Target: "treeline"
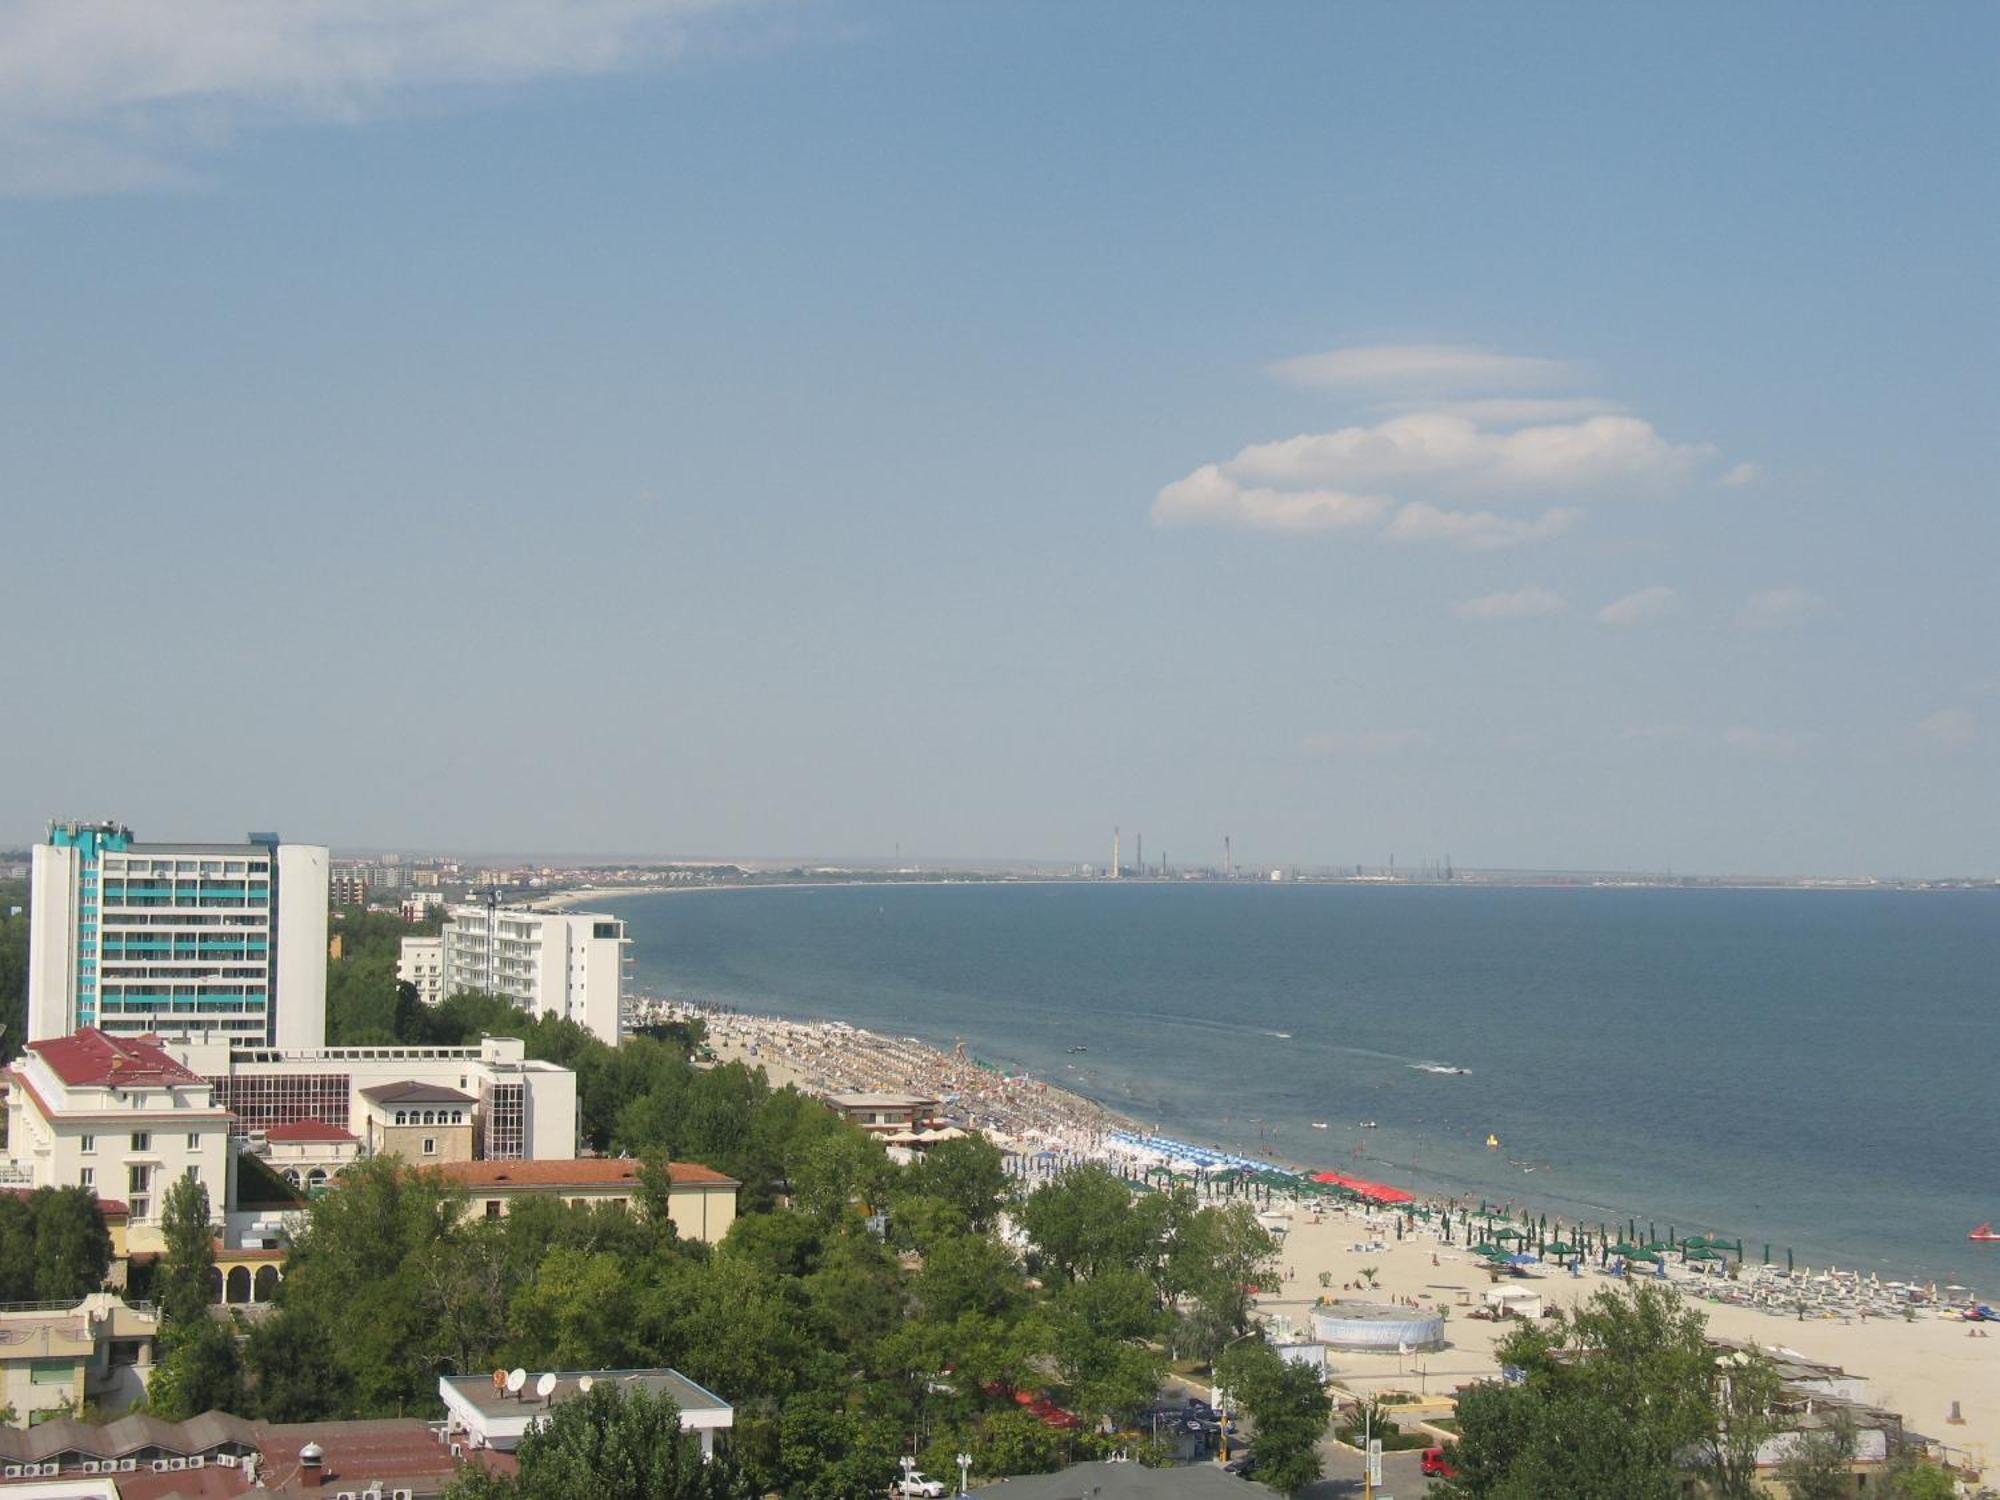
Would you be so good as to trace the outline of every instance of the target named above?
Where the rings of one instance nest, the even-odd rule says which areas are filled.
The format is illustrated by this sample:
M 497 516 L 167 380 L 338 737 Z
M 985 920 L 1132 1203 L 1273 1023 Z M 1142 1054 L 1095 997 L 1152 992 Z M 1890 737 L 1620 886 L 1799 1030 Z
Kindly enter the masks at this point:
M 1171 1352 L 1208 1357 L 1245 1329 L 1243 1288 L 1267 1268 L 1272 1244 L 1246 1206 L 1201 1207 L 1185 1192 L 1135 1198 L 1115 1176 L 1086 1169 L 1038 1191 L 1020 1211 L 1030 1244 L 1020 1255 L 997 1232 L 1009 1184 L 998 1150 L 979 1136 L 943 1144 L 911 1168 L 893 1165 L 877 1143 L 791 1090 L 774 1093 L 749 1074 L 734 1134 L 754 1140 L 761 1119 L 791 1207 L 744 1213 L 720 1247 L 679 1240 L 666 1213 L 667 1183 L 657 1155 L 643 1162 L 635 1207 L 574 1207 L 555 1199 L 524 1199 L 505 1218 L 466 1217 L 463 1192 L 387 1158 L 359 1163 L 309 1209 L 275 1307 L 243 1344 L 240 1408 L 276 1422 L 432 1412 L 439 1374 L 483 1375 L 494 1368 L 676 1367 L 734 1403 L 733 1460 L 758 1490 L 822 1500 L 880 1491 L 907 1452 L 935 1473 L 955 1471 L 954 1454 L 970 1450 L 982 1475 L 1043 1471 L 1100 1451 L 1099 1417 L 1128 1421 L 1154 1404 Z M 1020 1407 L 1015 1391 L 1045 1389 L 1084 1420 L 1066 1433 Z M 651 1092 L 627 1112 L 652 1120 Z M 886 1214 L 886 1236 L 867 1222 Z
M 29 929 L 29 883 L 22 880 L 0 881 L 0 1064 L 18 1055 L 25 1039 L 27 1014 Z

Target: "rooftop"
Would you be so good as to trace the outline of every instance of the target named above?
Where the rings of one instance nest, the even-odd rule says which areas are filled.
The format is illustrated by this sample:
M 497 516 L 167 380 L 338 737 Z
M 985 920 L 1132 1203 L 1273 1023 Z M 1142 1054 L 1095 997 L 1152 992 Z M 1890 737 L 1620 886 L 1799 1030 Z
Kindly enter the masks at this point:
M 1074 1465 L 1055 1474 L 1018 1476 L 984 1485 L 972 1495 L 1018 1500 L 1146 1500 L 1150 1497 L 1185 1497 L 1189 1500 L 1211 1497 L 1240 1500 L 1263 1489 L 1224 1472 L 1218 1465 L 1202 1464 L 1155 1469 L 1127 1462 L 1093 1462 Z
M 452 1181 L 474 1189 L 545 1186 L 558 1188 L 604 1186 L 638 1182 L 640 1162 L 629 1157 L 567 1160 L 493 1160 L 445 1163 L 430 1169 L 439 1172 Z M 741 1185 L 736 1180 L 707 1167 L 688 1163 L 670 1162 L 665 1164 L 673 1185 Z
M 41 1058 L 66 1085 L 79 1086 L 200 1084 L 205 1080 L 173 1059 L 151 1036 L 111 1037 L 95 1027 L 85 1027 L 68 1036 L 27 1042 L 27 1048 Z
M 854 1093 L 833 1093 L 824 1096 L 828 1103 L 838 1108 L 894 1108 L 933 1107 L 940 1102 L 932 1097 L 890 1092 L 858 1092 Z
M 477 1102 L 472 1096 L 443 1085 L 411 1081 L 402 1081 L 365 1088 L 361 1092 L 364 1097 L 381 1104 L 437 1103 L 458 1104 L 473 1104 Z
M 732 1412 L 731 1404 L 669 1367 L 637 1370 L 554 1371 L 554 1387 L 545 1401 L 538 1394 L 542 1374 L 528 1370 L 522 1396 L 506 1393 L 491 1375 L 440 1377 L 469 1408 L 487 1418 L 502 1419 L 535 1414 L 582 1392 L 581 1381 L 587 1379 L 597 1386 L 639 1389 L 671 1397 L 684 1417 L 717 1417 Z
M 317 1142 L 332 1143 L 356 1142 L 358 1138 L 343 1128 L 315 1120 L 306 1119 L 270 1127 L 265 1133 L 266 1140 L 278 1142 L 309 1143 Z

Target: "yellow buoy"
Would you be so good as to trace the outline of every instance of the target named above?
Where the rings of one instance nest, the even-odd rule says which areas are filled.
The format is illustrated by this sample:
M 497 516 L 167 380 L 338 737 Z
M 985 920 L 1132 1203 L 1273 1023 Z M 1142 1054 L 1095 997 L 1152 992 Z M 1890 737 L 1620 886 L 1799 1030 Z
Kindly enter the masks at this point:
M 1499 1140 L 1496 1135 L 1489 1133 L 1486 1139 L 1486 1146 L 1490 1149 L 1498 1149 L 1500 1145 Z

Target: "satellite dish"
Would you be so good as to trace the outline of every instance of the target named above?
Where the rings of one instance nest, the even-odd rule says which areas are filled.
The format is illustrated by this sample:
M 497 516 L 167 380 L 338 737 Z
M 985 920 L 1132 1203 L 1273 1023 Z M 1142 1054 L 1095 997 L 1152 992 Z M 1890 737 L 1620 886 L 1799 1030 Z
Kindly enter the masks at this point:
M 536 1393 L 539 1398 L 545 1401 L 552 1395 L 557 1385 L 557 1376 L 552 1372 L 541 1374 L 536 1384 Z
M 494 1369 L 492 1376 L 492 1383 L 495 1391 L 505 1391 L 508 1373 L 505 1368 Z
M 509 1372 L 505 1384 L 506 1389 L 509 1394 L 519 1394 L 525 1386 L 527 1374 L 524 1368 L 518 1367 Z
M 577 1384 L 580 1393 L 587 1394 L 594 1388 L 594 1377 L 588 1374 L 579 1377 Z

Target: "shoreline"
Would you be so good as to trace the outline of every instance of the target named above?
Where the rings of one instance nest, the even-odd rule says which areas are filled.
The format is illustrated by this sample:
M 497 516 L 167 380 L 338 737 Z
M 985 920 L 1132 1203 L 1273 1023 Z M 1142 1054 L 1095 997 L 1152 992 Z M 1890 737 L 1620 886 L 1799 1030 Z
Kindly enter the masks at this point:
M 1010 1155 L 1010 1172 L 1027 1189 L 1080 1164 L 1100 1164 L 1133 1179 L 1167 1171 L 1214 1202 L 1227 1190 L 1215 1172 L 1188 1169 L 1205 1159 L 1259 1170 L 1265 1222 L 1279 1237 L 1279 1284 L 1260 1292 L 1255 1305 L 1276 1334 L 1307 1332 L 1315 1299 L 1360 1292 L 1364 1269 L 1377 1274 L 1365 1297 L 1446 1310 L 1447 1345 L 1427 1358 L 1333 1350 L 1330 1370 L 1340 1386 L 1363 1395 L 1437 1382 L 1439 1390 L 1500 1374 L 1494 1347 L 1510 1325 L 1467 1317 L 1499 1274 L 1467 1252 L 1465 1235 L 1442 1244 L 1435 1215 L 1457 1216 L 1472 1198 L 1419 1193 L 1409 1207 L 1326 1201 L 1310 1181 L 1311 1168 L 1150 1135 L 1147 1127 L 1067 1086 L 993 1068 L 960 1046 L 949 1053 L 911 1037 L 892 1037 L 838 1020 L 793 1018 L 655 997 L 642 1003 L 656 1018 L 700 1017 L 717 1058 L 763 1068 L 772 1086 L 819 1092 L 886 1090 L 937 1098 L 943 1114 L 981 1131 Z M 1686 1259 L 1661 1268 L 1663 1281 L 1705 1316 L 1711 1335 L 1840 1366 L 1866 1382 L 1867 1402 L 1902 1413 L 1911 1430 L 1975 1466 L 2000 1456 L 2000 1348 L 1959 1318 L 1963 1303 L 1924 1287 L 1859 1273 L 1759 1266 L 1740 1258 L 1733 1272 Z M 1572 1276 L 1539 1261 L 1503 1282 L 1565 1308 L 1622 1281 L 1586 1261 Z

